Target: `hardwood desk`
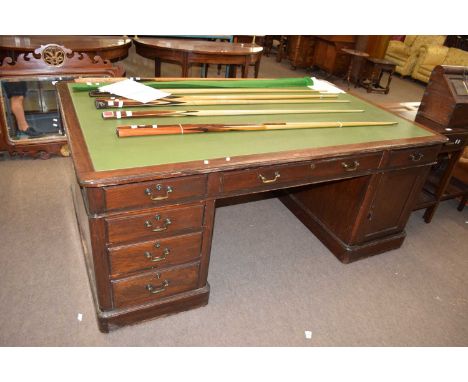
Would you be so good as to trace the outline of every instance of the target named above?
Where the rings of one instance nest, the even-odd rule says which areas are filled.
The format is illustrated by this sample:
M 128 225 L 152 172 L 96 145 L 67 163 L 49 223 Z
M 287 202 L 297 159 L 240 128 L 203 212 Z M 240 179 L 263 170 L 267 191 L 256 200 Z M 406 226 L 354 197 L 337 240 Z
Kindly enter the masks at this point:
M 44 36 L 38 35 L 36 36 L 0 36 L 0 63 L 6 57 L 12 57 L 14 60 L 20 53 L 32 53 L 42 45 L 55 44 L 65 46 L 75 52 L 80 53 L 85 53 L 91 56 L 91 60 L 95 56 L 99 56 L 104 60 L 108 60 L 115 62 L 126 58 L 131 44 L 131 39 L 125 37 L 103 36 Z
M 223 64 L 235 66 L 239 64 L 242 68 L 242 77 L 248 77 L 248 73 L 249 65 L 255 64 L 255 77 L 257 77 L 263 48 L 254 44 L 216 42 L 178 39 L 150 38 L 137 38 L 133 40 L 135 45 L 137 54 L 155 61 L 155 76 L 160 78 L 161 72 L 161 62 L 169 62 L 181 65 L 182 69 L 182 77 L 188 77 L 188 72 L 191 65 L 196 64 Z M 230 73 L 230 77 L 235 77 L 235 68 Z
M 75 83 L 60 83 L 59 100 L 68 136 L 77 178 L 74 201 L 95 302 L 100 330 L 104 332 L 125 325 L 205 305 L 209 297 L 208 271 L 216 201 L 223 198 L 278 190 L 284 204 L 344 263 L 398 248 L 405 238 L 405 226 L 428 171 L 446 138 L 348 94 L 340 94 L 339 99 L 351 102 L 340 104 L 339 108 L 364 109 L 364 113 L 334 114 L 306 114 L 138 119 L 139 124 L 217 123 L 304 122 L 311 119 L 318 121 L 357 121 L 366 120 L 397 121 L 397 125 L 387 126 L 193 134 L 122 138 L 115 135 L 116 126 L 127 123 L 120 120 L 104 120 L 86 91 L 74 91 Z M 192 81 L 159 79 L 158 87 L 191 86 L 224 86 L 242 80 Z M 330 104 L 294 104 L 290 108 L 330 109 Z M 251 105 L 252 109 L 272 109 L 276 105 Z M 284 261 L 294 261 L 294 253 L 289 253 Z M 240 109 L 229 104 L 225 109 Z M 210 106 L 203 109 L 221 109 Z

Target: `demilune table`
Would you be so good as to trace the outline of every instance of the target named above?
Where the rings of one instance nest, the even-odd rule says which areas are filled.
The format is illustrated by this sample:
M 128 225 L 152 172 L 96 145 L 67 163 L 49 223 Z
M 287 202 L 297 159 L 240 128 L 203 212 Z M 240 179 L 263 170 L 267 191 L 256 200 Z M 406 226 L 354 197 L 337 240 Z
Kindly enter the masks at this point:
M 281 200 L 330 250 L 339 260 L 346 263 L 400 247 L 405 237 L 405 226 L 429 169 L 434 162 L 445 137 L 348 94 L 339 94 L 338 99 L 351 102 L 340 104 L 290 104 L 287 108 L 331 109 L 364 109 L 363 113 L 262 115 L 209 117 L 175 117 L 137 120 L 139 124 L 291 122 L 308 121 L 396 121 L 393 126 L 351 127 L 274 131 L 211 133 L 121 138 L 116 135 L 116 126 L 129 123 L 123 120 L 103 120 L 87 91 L 77 91 L 75 83 L 60 83 L 58 87 L 62 116 L 69 140 L 77 181 L 74 199 L 100 330 L 104 332 L 129 324 L 206 305 L 209 297 L 208 273 L 216 200 L 228 197 L 278 190 Z M 194 81 L 179 79 L 156 79 L 160 88 L 241 86 L 246 81 L 257 81 L 255 86 L 263 87 L 267 80 L 246 80 Z M 229 106 L 196 107 L 202 109 L 275 109 L 278 105 Z M 290 254 L 285 261 L 294 261 L 294 254 Z M 168 109 L 186 109 L 179 105 Z
M 239 64 L 242 68 L 242 77 L 248 77 L 248 73 L 249 65 L 255 65 L 255 77 L 257 77 L 263 49 L 264 48 L 255 44 L 204 41 L 181 39 L 157 38 L 136 38 L 133 40 L 137 54 L 155 61 L 155 77 L 161 77 L 161 62 L 169 62 L 179 64 L 182 68 L 182 77 L 188 77 L 189 68 L 194 64 L 220 64 L 230 65 L 229 74 L 231 78 L 236 76 L 235 66 Z

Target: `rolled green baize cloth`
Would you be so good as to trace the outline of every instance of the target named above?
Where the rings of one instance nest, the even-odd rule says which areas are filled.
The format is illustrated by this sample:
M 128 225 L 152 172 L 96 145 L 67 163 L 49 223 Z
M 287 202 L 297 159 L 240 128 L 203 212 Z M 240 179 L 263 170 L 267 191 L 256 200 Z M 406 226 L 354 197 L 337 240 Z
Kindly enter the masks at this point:
M 279 88 L 300 87 L 313 86 L 313 80 L 309 77 L 304 77 L 302 78 L 289 78 L 267 79 L 240 79 L 235 81 L 203 80 L 194 80 L 150 82 L 141 82 L 150 87 L 161 89 L 190 88 Z M 104 83 L 100 84 L 76 83 L 72 87 L 75 92 L 98 90 L 98 88 L 104 85 Z

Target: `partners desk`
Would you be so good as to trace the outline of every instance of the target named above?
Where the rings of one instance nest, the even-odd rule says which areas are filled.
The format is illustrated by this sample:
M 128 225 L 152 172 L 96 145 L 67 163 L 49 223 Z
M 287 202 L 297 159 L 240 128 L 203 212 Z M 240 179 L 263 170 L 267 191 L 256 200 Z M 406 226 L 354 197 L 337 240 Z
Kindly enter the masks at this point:
M 348 94 L 340 94 L 338 99 L 351 101 L 338 108 L 363 109 L 364 113 L 326 114 L 262 115 L 207 117 L 177 117 L 138 120 L 138 123 L 176 124 L 181 123 L 241 123 L 315 120 L 320 121 L 359 121 L 363 120 L 398 121 L 396 125 L 388 126 L 194 134 L 120 138 L 116 136 L 116 126 L 129 123 L 123 120 L 103 120 L 88 93 L 74 90 L 76 83 L 60 83 L 58 87 L 62 116 L 67 132 L 77 179 L 74 200 L 100 330 L 106 332 L 121 326 L 202 306 L 208 303 L 210 289 L 207 281 L 216 201 L 223 198 L 278 190 L 284 203 L 329 249 L 338 259 L 345 263 L 398 248 L 405 238 L 405 226 L 430 167 L 435 161 L 445 137 Z M 198 81 L 159 79 L 161 87 L 188 86 Z M 330 109 L 330 104 L 292 104 L 288 108 Z M 274 108 L 278 105 L 248 105 L 241 108 Z M 205 106 L 204 109 L 239 108 L 235 106 Z M 232 84 L 235 79 L 200 83 Z M 294 261 L 293 253 L 284 261 Z

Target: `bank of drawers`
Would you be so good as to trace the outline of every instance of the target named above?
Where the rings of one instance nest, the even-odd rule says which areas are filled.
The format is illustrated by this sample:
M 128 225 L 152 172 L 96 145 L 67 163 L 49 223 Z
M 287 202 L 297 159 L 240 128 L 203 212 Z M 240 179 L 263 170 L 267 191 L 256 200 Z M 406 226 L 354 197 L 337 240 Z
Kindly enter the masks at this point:
M 206 184 L 206 176 L 196 176 L 185 178 L 171 179 L 158 182 L 149 182 L 105 188 L 105 196 L 106 209 L 111 210 L 128 209 L 103 217 L 106 235 L 106 252 L 108 257 L 110 286 L 114 308 L 123 308 L 147 303 L 198 288 L 203 231 L 203 224 L 205 204 L 204 199 Z M 190 203 L 191 198 L 199 201 Z

